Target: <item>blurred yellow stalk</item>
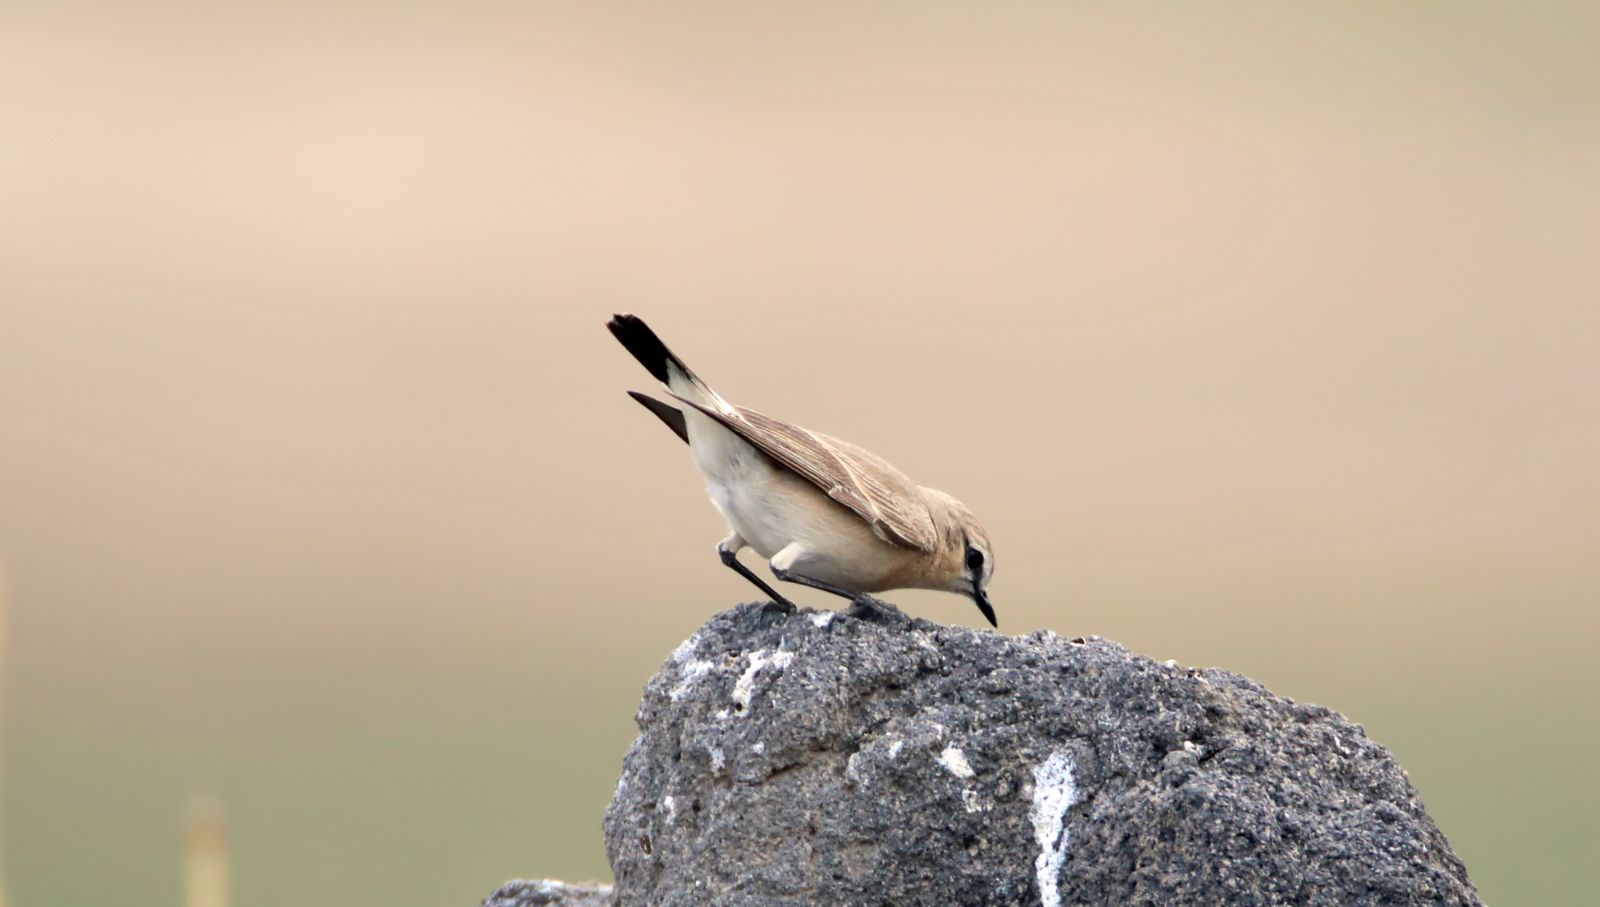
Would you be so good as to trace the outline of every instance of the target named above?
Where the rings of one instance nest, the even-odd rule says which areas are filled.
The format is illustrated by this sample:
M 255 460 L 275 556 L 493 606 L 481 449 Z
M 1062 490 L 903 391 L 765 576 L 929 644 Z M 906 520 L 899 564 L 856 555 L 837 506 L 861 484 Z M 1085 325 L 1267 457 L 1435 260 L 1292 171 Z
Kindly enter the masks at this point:
M 186 907 L 228 907 L 229 872 L 226 834 L 221 804 L 214 796 L 197 795 L 190 798 L 184 813 Z

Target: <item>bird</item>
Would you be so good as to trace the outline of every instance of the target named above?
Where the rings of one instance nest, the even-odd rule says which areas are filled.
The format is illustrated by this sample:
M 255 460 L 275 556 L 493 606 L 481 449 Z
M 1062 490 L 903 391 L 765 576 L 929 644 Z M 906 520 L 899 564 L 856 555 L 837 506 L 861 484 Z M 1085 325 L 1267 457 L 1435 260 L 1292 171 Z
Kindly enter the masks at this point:
M 987 531 L 967 507 L 947 493 L 918 484 L 882 458 L 858 446 L 728 402 L 686 366 L 639 316 L 615 314 L 606 325 L 621 345 L 661 383 L 672 403 L 632 390 L 627 393 L 687 443 L 713 503 L 731 530 L 716 546 L 718 558 L 786 610 L 795 606 L 738 559 L 746 547 L 764 557 L 777 580 L 807 586 L 853 600 L 870 593 L 910 587 L 968 595 L 991 626 L 999 627 L 987 591 L 996 564 Z

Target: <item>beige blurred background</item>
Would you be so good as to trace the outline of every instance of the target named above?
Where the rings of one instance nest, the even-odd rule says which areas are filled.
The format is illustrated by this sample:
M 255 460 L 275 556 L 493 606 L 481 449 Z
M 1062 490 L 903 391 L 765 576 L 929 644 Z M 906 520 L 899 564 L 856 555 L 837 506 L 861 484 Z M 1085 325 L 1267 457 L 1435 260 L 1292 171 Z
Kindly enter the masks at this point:
M 3 880 L 9 907 L 179 903 L 183 802 L 211 792 L 227 809 L 234 904 L 470 905 L 509 876 L 606 877 L 600 829 L 644 679 L 711 612 L 755 595 L 711 554 L 722 530 L 679 443 L 622 394 L 651 382 L 601 327 L 613 309 L 644 314 L 700 372 L 737 401 L 862 443 L 971 504 L 996 539 L 1001 628 L 1110 636 L 1147 655 L 1244 671 L 1282 693 L 1341 709 L 1396 753 L 1492 904 L 1580 904 L 1594 891 L 1600 836 L 1600 673 L 1593 656 L 1600 588 L 1600 9 L 1591 4 L 1381 3 L 1211 6 L 445 3 L 137 4 L 22 1 L 0 10 L 0 557 L 11 608 L 4 679 Z M 969 602 L 930 593 L 892 596 L 918 615 L 976 626 Z

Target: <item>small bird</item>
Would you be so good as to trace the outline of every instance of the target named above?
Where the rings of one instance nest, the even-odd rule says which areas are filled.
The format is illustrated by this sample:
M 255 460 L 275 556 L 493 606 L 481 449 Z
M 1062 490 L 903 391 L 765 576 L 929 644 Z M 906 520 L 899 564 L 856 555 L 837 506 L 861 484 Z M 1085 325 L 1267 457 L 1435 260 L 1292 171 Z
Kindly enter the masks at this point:
M 853 599 L 861 594 L 901 588 L 936 589 L 970 596 L 992 627 L 998 624 L 985 590 L 995 570 L 992 549 L 983 527 L 965 506 L 945 492 L 918 485 L 883 459 L 855 445 L 729 403 L 692 372 L 642 320 L 630 314 L 617 314 L 606 325 L 614 336 L 662 384 L 681 408 L 637 392 L 628 392 L 687 443 L 713 503 L 727 521 L 732 532 L 717 545 L 718 558 L 785 608 L 794 605 L 739 561 L 738 553 L 748 546 L 767 559 L 774 577 Z

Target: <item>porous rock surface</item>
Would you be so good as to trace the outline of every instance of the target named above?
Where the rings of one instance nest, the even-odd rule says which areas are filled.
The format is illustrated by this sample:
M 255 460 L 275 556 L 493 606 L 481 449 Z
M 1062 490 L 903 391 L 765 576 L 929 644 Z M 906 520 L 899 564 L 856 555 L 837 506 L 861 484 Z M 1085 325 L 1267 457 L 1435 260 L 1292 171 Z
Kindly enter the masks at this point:
M 1121 904 L 1479 905 L 1468 876 L 1392 756 L 1334 711 L 1278 697 L 1238 674 L 1157 663 L 1102 639 L 1068 640 L 1046 632 L 1018 638 L 937 625 L 858 600 L 850 615 L 744 606 L 717 615 L 677 650 L 648 684 L 636 718 L 642 732 L 630 749 L 604 824 L 618 907 L 732 905 L 995 905 Z
M 615 903 L 611 886 L 590 883 L 582 884 L 570 884 L 548 879 L 540 880 L 515 880 L 508 882 L 482 902 L 481 907 L 614 907 Z

